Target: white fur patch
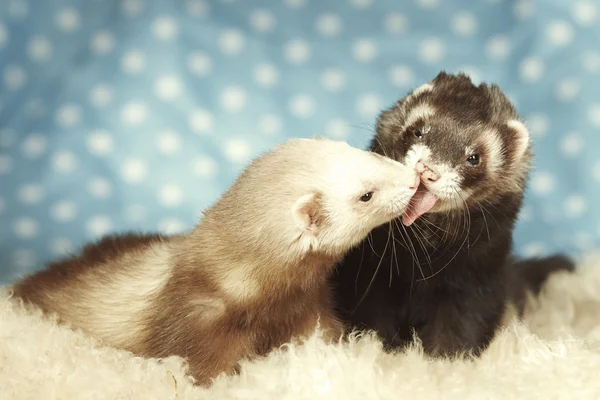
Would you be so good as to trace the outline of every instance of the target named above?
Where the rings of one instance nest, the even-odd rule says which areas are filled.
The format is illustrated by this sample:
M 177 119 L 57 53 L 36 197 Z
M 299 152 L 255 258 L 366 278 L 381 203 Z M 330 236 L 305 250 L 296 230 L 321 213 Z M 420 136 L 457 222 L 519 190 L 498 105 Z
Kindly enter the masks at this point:
M 507 122 L 507 126 L 515 131 L 518 134 L 516 135 L 517 145 L 515 151 L 515 159 L 518 160 L 522 157 L 529 145 L 530 140 L 530 136 L 528 131 L 525 125 L 521 122 L 517 120 L 510 120 Z
M 236 265 L 236 267 L 224 272 L 221 278 L 221 287 L 232 300 L 242 302 L 257 296 L 259 294 L 260 286 L 256 279 L 249 274 L 249 268 L 246 268 L 242 265 Z
M 482 136 L 485 142 L 485 146 L 487 151 L 487 161 L 486 159 L 487 171 L 491 174 L 495 174 L 500 171 L 500 169 L 503 164 L 504 156 L 502 150 L 502 144 L 497 132 L 491 130 L 486 132 Z
M 410 113 L 406 119 L 402 130 L 403 132 L 409 127 L 417 121 L 421 119 L 425 119 L 434 115 L 435 111 L 433 107 L 427 104 L 420 104 L 411 109 Z
M 421 144 L 414 144 L 409 150 L 406 155 L 404 159 L 404 164 L 409 167 L 416 168 L 416 166 L 419 161 L 428 162 L 431 156 L 431 151 L 427 145 Z
M 225 314 L 226 310 L 226 306 L 224 301 L 222 298 L 212 297 L 198 297 L 198 298 L 191 300 L 190 303 L 194 308 L 193 316 L 200 319 L 199 323 L 211 323 L 213 322 Z
M 411 94 L 411 96 L 417 96 L 422 93 L 427 92 L 429 92 L 433 90 L 433 85 L 430 83 L 425 83 L 414 90 Z

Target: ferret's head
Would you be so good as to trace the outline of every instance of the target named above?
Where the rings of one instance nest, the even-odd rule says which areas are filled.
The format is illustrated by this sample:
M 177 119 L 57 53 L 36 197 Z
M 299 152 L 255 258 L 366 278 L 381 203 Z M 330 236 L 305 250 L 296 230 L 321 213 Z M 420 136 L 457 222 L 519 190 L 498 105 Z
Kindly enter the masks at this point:
M 391 157 L 416 170 L 420 174 L 421 185 L 411 202 L 410 209 L 403 218 L 404 224 L 409 225 L 426 212 L 445 212 L 457 209 L 475 207 L 507 193 L 518 193 L 523 191 L 531 157 L 530 140 L 528 132 L 511 103 L 496 85 L 474 85 L 465 74 L 451 75 L 442 72 L 432 81 L 418 88 L 381 114 L 378 120 L 377 134 L 372 146 L 373 150 Z
M 223 214 L 223 219 L 228 218 L 235 222 L 237 235 L 247 237 L 246 242 L 268 253 L 277 252 L 278 256 L 298 260 L 309 252 L 336 257 L 340 257 L 364 239 L 371 230 L 402 215 L 418 186 L 418 176 L 413 168 L 409 168 L 398 162 L 375 153 L 357 149 L 343 142 L 324 139 L 292 139 L 280 145 L 270 152 L 254 160 L 232 188 L 222 199 L 221 203 L 227 206 L 227 217 Z

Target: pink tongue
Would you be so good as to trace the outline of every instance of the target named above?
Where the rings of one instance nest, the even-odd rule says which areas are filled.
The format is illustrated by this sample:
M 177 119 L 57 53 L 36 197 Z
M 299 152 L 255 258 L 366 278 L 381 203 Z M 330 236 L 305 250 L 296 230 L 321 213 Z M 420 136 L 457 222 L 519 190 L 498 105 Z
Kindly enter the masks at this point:
M 409 226 L 416 220 L 421 216 L 431 209 L 436 203 L 438 199 L 426 189 L 419 187 L 416 192 L 411 199 L 408 206 L 406 211 L 402 217 L 402 221 L 405 226 Z

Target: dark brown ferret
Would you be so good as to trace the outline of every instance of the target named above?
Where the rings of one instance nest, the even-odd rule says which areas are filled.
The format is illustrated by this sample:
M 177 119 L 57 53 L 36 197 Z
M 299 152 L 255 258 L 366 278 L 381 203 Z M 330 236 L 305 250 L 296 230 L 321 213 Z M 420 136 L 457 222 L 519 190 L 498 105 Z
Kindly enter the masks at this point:
M 295 139 L 254 160 L 216 204 L 206 212 L 200 224 L 188 234 L 176 236 L 130 235 L 108 237 L 83 249 L 81 255 L 54 264 L 16 284 L 14 289 L 17 296 L 40 307 L 47 313 L 56 313 L 60 320 L 85 331 L 111 345 L 148 357 L 182 356 L 188 360 L 191 375 L 201 384 L 206 385 L 221 372 L 234 372 L 242 358 L 262 355 L 296 337 L 301 338 L 313 333 L 319 321 L 326 338 L 335 339 L 341 335 L 341 325 L 333 315 L 331 294 L 326 281 L 334 266 L 350 248 L 358 244 L 372 229 L 401 215 L 418 185 L 417 173 L 396 161 L 351 147 L 345 143 L 319 139 Z

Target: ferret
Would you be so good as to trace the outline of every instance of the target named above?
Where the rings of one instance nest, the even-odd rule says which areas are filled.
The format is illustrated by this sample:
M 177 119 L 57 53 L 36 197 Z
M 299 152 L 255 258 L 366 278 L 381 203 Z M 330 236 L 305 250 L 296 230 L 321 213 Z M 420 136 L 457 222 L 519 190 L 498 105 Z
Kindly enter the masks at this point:
M 47 269 L 25 278 L 13 287 L 16 296 L 50 314 L 56 314 L 59 320 L 101 339 L 104 343 L 147 357 L 181 356 L 187 359 L 190 374 L 198 385 L 208 386 L 219 373 L 238 373 L 240 359 L 259 356 L 295 338 L 307 337 L 319 325 L 328 341 L 341 337 L 343 327 L 334 314 L 327 277 L 349 249 L 362 241 L 372 229 L 402 215 L 418 186 L 419 179 L 414 169 L 378 154 L 357 149 L 343 142 L 320 139 L 292 139 L 253 160 L 221 198 L 205 212 L 200 223 L 188 233 L 171 236 L 156 234 L 111 236 L 84 248 L 80 255 L 50 265 Z
M 402 219 L 374 230 L 369 239 L 350 251 L 332 276 L 337 310 L 347 326 L 376 331 L 389 349 L 401 348 L 413 340 L 415 334 L 420 340 L 426 353 L 433 356 L 477 355 L 487 346 L 501 322 L 511 292 L 507 286 L 514 283 L 516 265 L 510 257 L 514 225 L 521 207 L 532 158 L 532 151 L 528 130 L 512 104 L 496 84 L 474 85 L 467 75 L 441 72 L 431 81 L 421 86 L 379 115 L 370 150 L 402 162 L 419 173 L 421 184 Z

